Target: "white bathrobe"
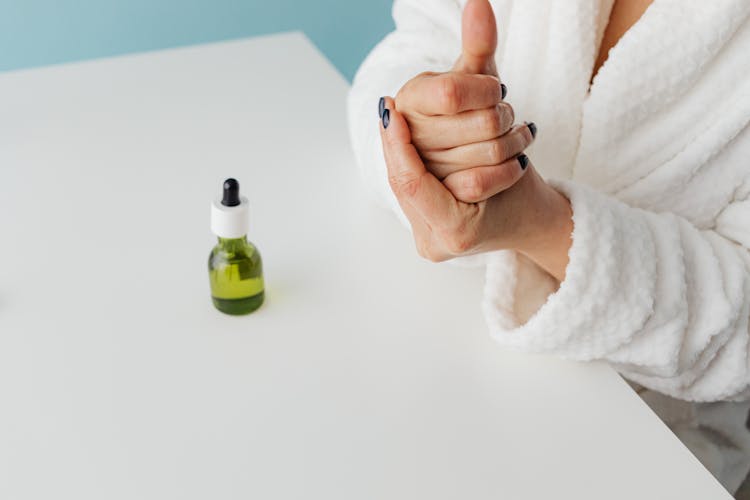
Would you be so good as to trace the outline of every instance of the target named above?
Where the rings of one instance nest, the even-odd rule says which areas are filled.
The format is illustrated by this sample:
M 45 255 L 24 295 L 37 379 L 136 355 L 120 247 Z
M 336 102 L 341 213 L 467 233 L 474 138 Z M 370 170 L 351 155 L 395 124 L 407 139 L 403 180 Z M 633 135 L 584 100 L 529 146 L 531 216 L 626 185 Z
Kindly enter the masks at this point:
M 510 250 L 480 256 L 487 269 L 484 309 L 492 336 L 504 345 L 526 351 L 551 353 L 575 360 L 606 359 L 627 378 L 644 387 L 678 398 L 697 402 L 745 400 L 750 396 L 749 332 L 750 304 L 750 11 L 750 0 L 656 0 L 614 47 L 590 86 L 589 80 L 613 0 L 493 0 L 498 26 L 497 66 L 518 122 L 534 120 L 540 133 L 527 152 L 540 174 L 572 201 L 574 229 L 565 280 L 559 285 L 537 266 Z M 421 71 L 448 71 L 460 53 L 460 22 L 463 0 L 395 0 L 393 10 L 397 28 L 373 50 L 358 71 L 349 99 L 352 144 L 367 184 L 404 220 L 388 185 L 375 112 L 380 95 L 395 95 L 401 85 Z M 750 443 L 744 425 L 748 404 L 679 405 L 648 394 L 643 395 L 730 490 L 735 490 L 747 472 Z

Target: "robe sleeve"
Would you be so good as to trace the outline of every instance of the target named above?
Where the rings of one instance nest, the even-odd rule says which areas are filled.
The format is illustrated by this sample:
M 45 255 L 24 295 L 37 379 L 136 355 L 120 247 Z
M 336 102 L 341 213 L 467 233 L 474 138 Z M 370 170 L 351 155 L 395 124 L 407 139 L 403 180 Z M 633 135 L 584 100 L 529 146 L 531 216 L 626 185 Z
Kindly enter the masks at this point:
M 631 206 L 573 181 L 550 182 L 572 201 L 574 227 L 565 278 L 556 290 L 531 264 L 510 252 L 490 256 L 483 307 L 493 336 L 503 344 L 525 351 L 550 353 L 576 360 L 605 359 L 626 377 L 642 385 L 684 400 L 705 401 L 747 398 L 750 381 L 748 359 L 750 299 L 750 177 L 737 186 L 734 199 L 718 214 L 713 228 L 699 229 L 683 218 L 670 213 L 656 213 Z M 522 290 L 538 290 L 533 304 L 524 303 L 531 295 Z

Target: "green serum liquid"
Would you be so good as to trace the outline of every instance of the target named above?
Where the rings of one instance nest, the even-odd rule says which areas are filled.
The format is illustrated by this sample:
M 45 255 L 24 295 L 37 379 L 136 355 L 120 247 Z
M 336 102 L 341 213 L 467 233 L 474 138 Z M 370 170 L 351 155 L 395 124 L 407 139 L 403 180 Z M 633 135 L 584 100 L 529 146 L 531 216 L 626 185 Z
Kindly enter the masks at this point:
M 210 285 L 213 303 L 217 309 L 227 314 L 240 315 L 251 313 L 260 307 L 264 300 L 264 285 L 261 256 L 256 247 L 244 237 L 238 238 L 225 238 L 219 237 L 219 242 L 210 253 L 208 263 Z

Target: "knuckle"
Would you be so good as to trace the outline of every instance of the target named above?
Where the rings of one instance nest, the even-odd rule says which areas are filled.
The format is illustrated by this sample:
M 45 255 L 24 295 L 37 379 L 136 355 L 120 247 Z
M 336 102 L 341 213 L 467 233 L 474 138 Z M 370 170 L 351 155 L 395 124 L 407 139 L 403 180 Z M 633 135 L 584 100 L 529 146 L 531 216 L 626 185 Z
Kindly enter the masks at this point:
M 412 99 L 414 95 L 420 93 L 420 88 L 423 84 L 423 81 L 432 74 L 428 72 L 422 72 L 409 80 L 399 89 L 394 98 L 394 101 L 397 109 L 402 112 L 407 113 L 411 110 Z
M 460 198 L 465 201 L 470 202 L 481 200 L 486 188 L 484 180 L 481 175 L 471 172 L 473 173 L 467 173 L 460 188 Z
M 475 239 L 471 232 L 457 230 L 445 235 L 445 245 L 447 250 L 453 255 L 462 255 L 471 251 L 475 245 Z
M 439 79 L 439 100 L 441 107 L 448 114 L 457 113 L 461 106 L 461 100 L 460 87 L 455 77 L 451 75 L 445 75 L 443 78 Z
M 488 163 L 486 164 L 492 165 L 501 163 L 505 161 L 508 157 L 508 149 L 505 143 L 502 138 L 498 138 L 493 140 L 489 143 L 488 152 Z
M 502 128 L 502 118 L 501 113 L 497 106 L 487 110 L 482 111 L 481 119 L 483 128 L 485 130 L 489 133 L 493 135 L 500 135 Z
M 393 99 L 393 104 L 396 110 L 402 114 L 407 121 L 415 112 L 412 97 L 413 93 L 409 88 L 403 87 L 396 95 Z
M 501 91 L 499 81 L 495 77 L 486 75 L 475 75 L 478 79 L 478 86 L 486 97 L 496 103 L 501 102 Z
M 508 130 L 514 122 L 515 120 L 514 110 L 512 106 L 507 103 L 503 102 L 499 106 L 501 117 L 501 121 L 503 125 L 503 131 Z
M 403 108 L 404 104 L 408 101 L 408 96 L 411 91 L 411 87 L 413 84 L 413 80 L 411 80 L 406 83 L 399 89 L 394 97 L 394 101 L 397 107 Z

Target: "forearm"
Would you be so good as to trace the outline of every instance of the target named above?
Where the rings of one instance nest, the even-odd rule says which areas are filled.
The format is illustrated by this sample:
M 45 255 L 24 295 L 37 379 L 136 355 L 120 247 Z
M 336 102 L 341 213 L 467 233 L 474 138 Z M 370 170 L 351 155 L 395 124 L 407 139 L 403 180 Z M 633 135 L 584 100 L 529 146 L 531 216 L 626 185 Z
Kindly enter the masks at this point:
M 515 185 L 488 203 L 487 209 L 491 212 L 488 220 L 491 226 L 485 231 L 495 235 L 481 251 L 508 250 L 515 250 L 529 259 L 553 277 L 559 282 L 564 281 L 568 262 L 568 253 L 572 243 L 573 222 L 570 202 L 565 196 L 545 182 L 532 166 Z
M 518 244 L 516 249 L 551 275 L 559 282 L 565 280 L 565 272 L 569 261 L 568 253 L 572 243 L 573 223 L 570 201 L 563 195 L 548 185 L 543 190 L 539 190 L 541 198 L 532 206 L 528 225 L 530 229 L 525 236 Z M 534 175 L 536 182 L 544 182 L 538 175 Z

